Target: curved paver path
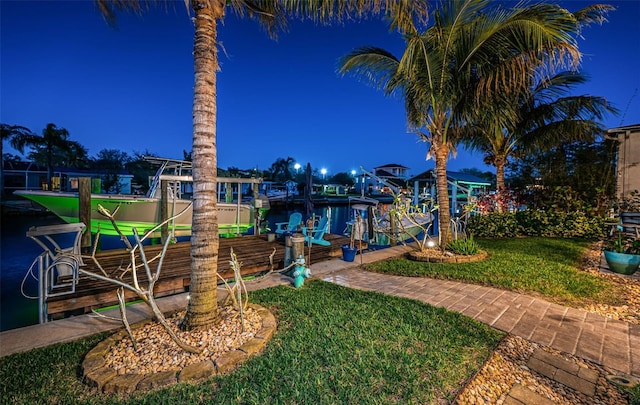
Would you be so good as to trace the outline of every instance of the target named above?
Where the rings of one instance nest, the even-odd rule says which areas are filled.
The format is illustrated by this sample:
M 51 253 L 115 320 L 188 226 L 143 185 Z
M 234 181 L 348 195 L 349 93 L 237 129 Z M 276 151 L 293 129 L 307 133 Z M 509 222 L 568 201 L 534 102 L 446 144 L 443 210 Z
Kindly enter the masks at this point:
M 414 299 L 461 313 L 498 329 L 524 338 L 597 363 L 625 373 L 640 376 L 640 326 L 621 321 L 614 320 L 582 310 L 566 307 L 518 293 L 487 287 L 451 281 L 425 278 L 395 276 L 368 272 L 354 268 L 350 268 L 337 271 L 323 277 L 323 280 L 357 289 L 373 291 Z

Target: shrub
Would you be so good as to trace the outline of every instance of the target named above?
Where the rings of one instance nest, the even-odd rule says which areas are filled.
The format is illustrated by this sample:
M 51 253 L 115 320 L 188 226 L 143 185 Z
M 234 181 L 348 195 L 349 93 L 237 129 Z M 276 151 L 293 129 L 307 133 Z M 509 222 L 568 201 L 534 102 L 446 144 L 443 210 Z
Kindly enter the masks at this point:
M 500 238 L 515 237 L 518 227 L 514 215 L 510 213 L 499 213 L 495 212 L 484 215 L 473 216 L 469 218 L 467 231 L 469 231 L 478 237 L 493 237 Z
M 588 216 L 581 212 L 571 212 L 528 210 L 511 213 L 493 213 L 486 215 L 470 217 L 468 224 L 468 230 L 479 237 L 486 237 L 503 238 L 521 236 L 561 237 L 570 238 L 601 239 L 605 234 L 604 218 L 599 216 Z

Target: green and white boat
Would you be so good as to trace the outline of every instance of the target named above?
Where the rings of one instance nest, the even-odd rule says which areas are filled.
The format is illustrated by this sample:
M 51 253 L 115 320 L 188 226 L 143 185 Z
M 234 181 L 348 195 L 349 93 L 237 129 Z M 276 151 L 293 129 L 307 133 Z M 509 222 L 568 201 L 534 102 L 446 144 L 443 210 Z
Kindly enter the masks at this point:
M 191 162 L 178 160 L 150 157 L 145 160 L 160 165 L 146 196 L 115 194 L 91 194 L 91 232 L 96 234 L 99 230 L 102 235 L 119 235 L 110 220 L 98 211 L 98 204 L 113 213 L 117 209 L 115 216 L 117 226 L 124 235 L 132 236 L 134 227 L 141 235 L 163 221 L 161 206 L 161 181 L 167 181 L 167 215 L 163 218 L 172 217 L 183 212 L 168 225 L 174 231 L 176 236 L 186 236 L 191 234 L 192 211 L 191 188 L 193 181 L 191 174 Z M 249 233 L 264 219 L 269 208 L 268 198 L 257 194 L 258 184 L 262 182 L 262 178 L 224 178 L 218 177 L 218 224 L 220 237 L 231 237 Z M 79 194 L 75 192 L 66 192 L 35 190 L 18 190 L 16 194 L 38 203 L 68 223 L 79 223 Z M 243 188 L 254 190 L 252 196 L 243 201 Z

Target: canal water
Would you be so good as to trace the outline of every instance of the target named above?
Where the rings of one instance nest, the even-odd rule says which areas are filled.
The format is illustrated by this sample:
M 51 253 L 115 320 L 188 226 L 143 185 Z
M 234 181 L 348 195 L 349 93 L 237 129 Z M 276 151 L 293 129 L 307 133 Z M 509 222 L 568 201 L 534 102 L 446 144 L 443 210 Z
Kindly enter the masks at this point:
M 56 216 L 2 216 L 1 223 L 0 256 L 0 331 L 26 326 L 38 323 L 37 294 L 37 284 L 35 278 L 29 274 L 29 269 L 43 249 L 25 235 L 30 227 L 64 223 Z M 330 228 L 330 233 L 342 234 L 345 229 L 350 214 L 348 205 L 319 207 L 314 210 L 315 215 L 325 216 L 330 208 L 331 213 Z M 294 209 L 278 208 L 270 211 L 267 216 L 268 225 L 270 229 L 275 230 L 277 222 L 287 222 L 290 214 L 296 211 L 303 212 L 300 208 Z M 115 236 L 108 240 L 103 239 L 103 248 L 119 248 L 123 245 Z M 62 242 L 60 246 L 68 246 L 72 244 L 74 238 L 69 234 L 66 238 L 55 238 Z M 33 268 L 33 274 L 37 274 L 37 263 Z M 24 295 L 37 298 L 29 299 Z

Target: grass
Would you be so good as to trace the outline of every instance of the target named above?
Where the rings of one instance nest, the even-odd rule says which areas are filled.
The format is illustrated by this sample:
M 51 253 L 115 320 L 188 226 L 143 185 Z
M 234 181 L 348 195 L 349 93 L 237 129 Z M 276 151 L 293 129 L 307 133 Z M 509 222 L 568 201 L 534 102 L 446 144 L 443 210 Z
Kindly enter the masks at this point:
M 201 403 L 286 404 L 304 403 L 323 404 L 348 403 L 378 404 L 393 403 L 449 403 L 496 347 L 503 334 L 462 315 L 416 301 L 369 292 L 358 291 L 316 280 L 299 289 L 284 286 L 251 292 L 251 300 L 271 309 L 278 320 L 278 330 L 262 355 L 252 358 L 232 374 L 217 377 L 198 385 L 179 385 L 159 391 L 122 398 L 97 395 L 79 381 L 79 365 L 84 354 L 105 335 L 94 336 L 77 342 L 52 346 L 0 359 L 0 397 L 3 403 L 22 404 L 71 403 L 104 404 L 116 403 L 147 404 Z
M 489 258 L 484 261 L 460 264 L 452 264 L 417 262 L 401 258 L 387 260 L 367 265 L 368 270 L 383 273 L 407 276 L 458 280 L 473 283 L 497 287 L 510 290 L 538 293 L 553 300 L 569 304 L 601 303 L 613 305 L 620 304 L 620 287 L 607 280 L 579 270 L 580 261 L 589 243 L 583 240 L 559 239 L 530 237 L 530 238 L 498 239 L 477 239 L 480 248 L 489 252 Z

